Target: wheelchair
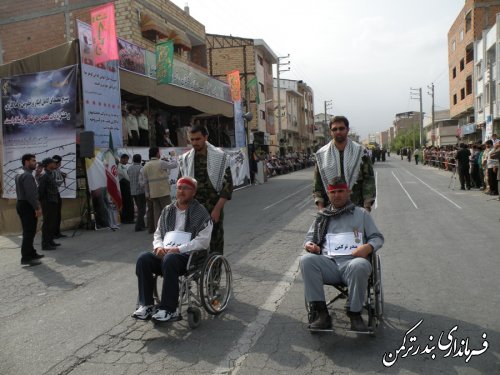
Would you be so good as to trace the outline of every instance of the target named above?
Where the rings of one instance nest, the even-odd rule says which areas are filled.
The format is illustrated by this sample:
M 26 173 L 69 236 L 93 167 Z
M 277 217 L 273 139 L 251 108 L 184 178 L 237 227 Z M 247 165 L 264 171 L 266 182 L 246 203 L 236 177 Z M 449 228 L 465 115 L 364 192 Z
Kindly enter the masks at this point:
M 384 308 L 384 303 L 380 256 L 377 254 L 370 254 L 370 259 L 372 267 L 372 272 L 369 278 L 365 300 L 362 308 L 367 312 L 368 320 L 367 324 L 371 335 L 375 335 L 377 329 L 383 318 Z M 337 284 L 332 285 L 339 293 L 326 302 L 328 308 L 333 305 L 334 302 L 340 299 L 348 299 L 348 287 L 344 284 Z M 308 315 L 308 321 L 310 325 L 317 317 L 315 312 L 310 310 L 309 304 L 305 301 L 306 308 Z M 309 330 L 311 333 L 315 333 L 316 331 Z
M 219 315 L 227 308 L 232 292 L 232 274 L 230 266 L 227 260 L 222 254 L 205 250 L 195 250 L 190 253 L 187 265 L 187 272 L 179 277 L 179 301 L 177 310 L 181 320 L 183 308 L 185 308 L 187 313 L 187 319 L 189 327 L 193 329 L 197 328 L 201 322 L 201 307 L 210 315 Z M 153 294 L 156 305 L 159 305 L 160 299 L 157 284 L 157 279 L 162 275 L 154 275 L 155 280 Z

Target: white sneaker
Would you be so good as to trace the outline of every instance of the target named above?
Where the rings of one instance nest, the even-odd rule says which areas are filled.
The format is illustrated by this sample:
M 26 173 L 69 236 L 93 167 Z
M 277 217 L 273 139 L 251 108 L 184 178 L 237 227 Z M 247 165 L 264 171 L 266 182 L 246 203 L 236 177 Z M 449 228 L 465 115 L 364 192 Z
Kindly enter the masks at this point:
M 153 311 L 153 305 L 146 306 L 142 306 L 142 304 L 132 315 L 132 317 L 138 319 L 143 320 L 147 320 L 151 318 Z
M 159 309 L 151 318 L 155 321 L 160 322 L 177 321 L 181 319 L 181 318 L 177 311 L 173 312 L 169 312 L 165 310 L 164 310 Z

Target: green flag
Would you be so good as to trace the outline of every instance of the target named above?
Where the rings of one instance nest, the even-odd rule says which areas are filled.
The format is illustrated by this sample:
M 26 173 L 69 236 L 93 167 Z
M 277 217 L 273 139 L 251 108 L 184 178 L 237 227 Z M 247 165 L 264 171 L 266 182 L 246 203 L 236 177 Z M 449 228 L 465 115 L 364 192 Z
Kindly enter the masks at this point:
M 247 86 L 248 89 L 250 89 L 254 88 L 255 90 L 255 100 L 257 104 L 260 104 L 259 91 L 259 83 L 257 79 L 257 77 L 254 77 L 248 81 L 246 86 Z
M 158 84 L 168 84 L 172 82 L 173 72 L 173 63 L 174 49 L 173 40 L 165 40 L 167 41 L 160 42 L 156 44 L 156 62 L 157 72 L 156 70 Z

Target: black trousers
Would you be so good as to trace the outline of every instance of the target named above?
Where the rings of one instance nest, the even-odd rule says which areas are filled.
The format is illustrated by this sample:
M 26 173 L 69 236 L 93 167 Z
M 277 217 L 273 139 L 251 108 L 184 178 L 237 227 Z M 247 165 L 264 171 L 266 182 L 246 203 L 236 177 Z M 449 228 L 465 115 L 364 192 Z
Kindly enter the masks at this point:
M 56 235 L 60 235 L 61 233 L 60 229 L 61 221 L 62 203 L 62 199 L 60 195 L 59 194 L 58 199 L 57 215 L 56 224 Z
M 189 254 L 167 254 L 161 259 L 157 257 L 151 252 L 144 252 L 139 257 L 136 264 L 136 274 L 138 278 L 139 304 L 145 306 L 154 305 L 153 297 L 154 281 L 153 274 L 162 275 L 163 279 L 161 301 L 159 308 L 173 313 L 178 308 L 179 292 L 179 276 L 186 274 L 186 268 L 189 257 Z
M 16 204 L 16 210 L 20 218 L 22 226 L 22 240 L 21 251 L 22 259 L 28 260 L 32 258 L 36 253 L 33 244 L 36 232 L 37 224 L 38 221 L 35 215 L 35 211 L 29 202 L 22 200 L 18 200 Z
M 487 175 L 490 192 L 493 195 L 498 195 L 498 183 L 496 178 L 497 174 L 498 173 L 494 172 L 493 168 L 488 168 L 488 175 Z
M 46 246 L 53 242 L 54 238 L 57 233 L 57 226 L 58 206 L 58 202 L 51 202 L 43 201 L 41 202 L 43 218 L 42 229 L 42 246 Z
M 146 200 L 145 195 L 143 192 L 142 194 L 134 195 L 132 196 L 134 201 L 137 208 L 137 215 L 135 229 L 138 230 L 142 230 L 142 229 L 146 228 L 144 218 L 146 211 Z
M 131 194 L 130 186 L 130 182 L 124 178 L 122 178 L 119 183 L 120 183 L 120 187 L 122 199 L 121 221 L 125 223 L 132 223 L 134 220 L 134 209 L 133 202 Z
M 143 129 L 139 129 L 139 145 L 142 146 L 149 146 L 149 131 Z
M 461 188 L 465 188 L 465 186 L 470 189 L 471 185 L 471 182 L 469 170 L 469 166 L 468 165 L 462 166 L 459 165 L 458 170 L 459 175 L 459 179 L 461 186 Z

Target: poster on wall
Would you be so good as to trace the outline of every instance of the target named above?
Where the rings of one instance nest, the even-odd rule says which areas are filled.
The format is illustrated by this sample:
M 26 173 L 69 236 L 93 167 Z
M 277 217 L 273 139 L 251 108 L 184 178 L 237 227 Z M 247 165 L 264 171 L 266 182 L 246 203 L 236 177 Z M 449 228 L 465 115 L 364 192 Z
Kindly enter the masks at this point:
M 248 153 L 246 148 L 237 148 L 233 149 L 223 149 L 230 157 L 230 165 L 233 182 L 234 188 L 241 187 L 250 183 L 250 174 L 248 157 Z
M 94 60 L 94 56 L 92 46 L 92 31 L 90 25 L 77 21 L 80 46 L 82 80 L 84 125 L 85 131 L 94 131 L 94 142 L 96 148 L 107 148 L 109 143 L 109 134 L 111 133 L 114 146 L 121 147 L 123 143 L 122 134 L 121 99 L 120 94 L 119 71 L 118 60 L 108 61 L 104 63 L 96 64 Z
M 1 93 L 3 144 L 3 198 L 16 199 L 15 177 L 22 169 L 21 159 L 22 155 L 28 152 L 34 154 L 39 162 L 48 157 L 58 155 L 62 158 L 61 171 L 65 173 L 66 177 L 60 189 L 61 197 L 66 198 L 75 198 L 77 189 L 76 178 L 76 117 L 76 92 L 77 70 L 75 65 L 56 70 L 2 78 L 0 83 Z M 42 169 L 36 169 L 35 178 L 40 176 Z

